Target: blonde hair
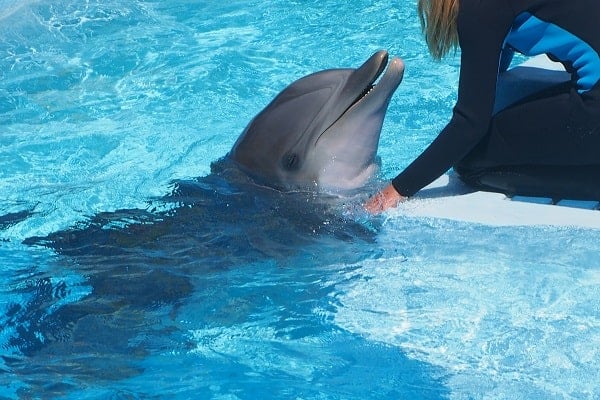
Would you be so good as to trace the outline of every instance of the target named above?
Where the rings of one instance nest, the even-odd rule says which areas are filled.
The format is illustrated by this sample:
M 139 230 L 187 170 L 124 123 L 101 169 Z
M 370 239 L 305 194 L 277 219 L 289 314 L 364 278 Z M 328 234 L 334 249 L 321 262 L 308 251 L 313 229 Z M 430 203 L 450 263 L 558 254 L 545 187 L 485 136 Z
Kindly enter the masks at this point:
M 448 54 L 451 49 L 455 50 L 458 46 L 457 18 L 459 5 L 459 0 L 418 0 L 418 13 L 420 20 L 423 33 L 430 52 L 434 59 L 439 60 L 443 57 Z

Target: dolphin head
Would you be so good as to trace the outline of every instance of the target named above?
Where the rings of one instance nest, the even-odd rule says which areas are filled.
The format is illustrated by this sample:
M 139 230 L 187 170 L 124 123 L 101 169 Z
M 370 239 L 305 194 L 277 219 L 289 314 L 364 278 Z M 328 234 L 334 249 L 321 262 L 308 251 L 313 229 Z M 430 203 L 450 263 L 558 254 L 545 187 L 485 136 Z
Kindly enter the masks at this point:
M 315 190 L 331 192 L 346 191 L 362 187 L 377 170 L 376 154 L 383 121 L 391 97 L 402 80 L 405 64 L 398 58 L 393 58 L 384 74 L 388 61 L 388 52 L 380 51 L 371 56 L 363 65 L 356 69 L 332 69 L 313 73 L 294 82 L 286 88 L 250 122 L 227 156 L 249 174 L 268 185 L 289 190 Z

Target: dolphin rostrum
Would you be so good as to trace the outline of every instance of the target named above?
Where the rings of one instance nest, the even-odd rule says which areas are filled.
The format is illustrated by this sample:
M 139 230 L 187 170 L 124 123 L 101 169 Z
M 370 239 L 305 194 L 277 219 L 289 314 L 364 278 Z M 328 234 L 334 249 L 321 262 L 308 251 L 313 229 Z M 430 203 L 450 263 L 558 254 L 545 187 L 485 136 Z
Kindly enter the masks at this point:
M 381 50 L 372 55 L 363 65 L 356 69 L 330 69 L 308 75 L 292 83 L 280 93 L 251 121 L 239 138 L 226 158 L 233 161 L 249 175 L 267 185 L 286 190 L 313 190 L 329 192 L 347 191 L 362 187 L 377 170 L 376 154 L 383 121 L 392 95 L 401 82 L 404 71 L 404 64 L 400 58 L 393 58 L 385 72 L 388 61 L 388 52 Z

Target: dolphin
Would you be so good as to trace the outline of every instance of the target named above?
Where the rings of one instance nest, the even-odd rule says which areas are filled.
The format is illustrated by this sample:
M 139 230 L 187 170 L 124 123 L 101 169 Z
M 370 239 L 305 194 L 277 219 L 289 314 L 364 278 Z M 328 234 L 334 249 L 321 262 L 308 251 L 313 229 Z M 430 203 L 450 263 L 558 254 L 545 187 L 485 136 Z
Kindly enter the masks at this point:
M 383 122 L 391 98 L 402 80 L 405 65 L 400 58 L 394 58 L 388 63 L 388 52 L 381 50 L 373 54 L 360 68 L 330 69 L 310 74 L 295 81 L 278 94 L 246 127 L 226 157 L 232 161 L 248 174 L 263 183 L 284 190 L 298 189 L 331 192 L 347 191 L 360 188 L 378 171 L 376 154 Z
M 85 276 L 85 288 L 71 286 L 45 275 L 28 288 L 30 301 L 8 305 L 7 317 L 0 321 L 0 330 L 15 333 L 7 339 L 7 346 L 21 353 L 10 360 L 11 368 L 27 372 L 35 365 L 44 370 L 49 356 L 61 360 L 61 373 L 84 381 L 96 378 L 101 364 L 137 375 L 136 361 L 130 354 L 143 355 L 145 348 L 131 349 L 140 337 L 161 342 L 166 334 L 151 321 L 162 321 L 147 309 L 159 307 L 166 321 L 193 296 L 203 296 L 202 290 L 227 293 L 228 279 L 219 279 L 221 271 L 261 263 L 268 259 L 287 266 L 288 259 L 309 254 L 308 260 L 319 265 L 338 263 L 350 265 L 361 259 L 371 250 L 374 239 L 373 229 L 332 210 L 326 196 L 321 192 L 359 190 L 377 170 L 376 154 L 384 117 L 392 95 L 402 80 L 405 65 L 397 57 L 388 62 L 388 52 L 378 51 L 357 69 L 332 69 L 305 76 L 287 87 L 251 121 L 228 153 L 212 164 L 212 173 L 195 179 L 175 181 L 169 194 L 149 201 L 146 209 L 126 209 L 100 213 L 73 227 L 46 236 L 26 238 L 25 244 L 52 248 L 60 257 L 55 259 L 58 270 L 74 268 Z M 27 219 L 27 213 L 5 216 L 7 221 Z M 208 290 L 205 280 L 225 286 Z M 82 293 L 79 298 L 67 301 L 70 291 Z M 208 320 L 214 311 L 206 311 Z M 81 356 L 92 352 L 93 358 Z

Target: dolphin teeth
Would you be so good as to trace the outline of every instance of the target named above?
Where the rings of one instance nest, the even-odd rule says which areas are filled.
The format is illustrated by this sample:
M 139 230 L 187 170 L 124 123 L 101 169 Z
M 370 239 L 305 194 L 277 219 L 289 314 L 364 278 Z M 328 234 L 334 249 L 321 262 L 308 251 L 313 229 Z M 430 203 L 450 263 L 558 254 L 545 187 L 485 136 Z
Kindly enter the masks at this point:
M 355 104 L 364 98 L 374 89 L 375 85 L 369 85 L 357 98 L 353 103 L 354 104 Z

